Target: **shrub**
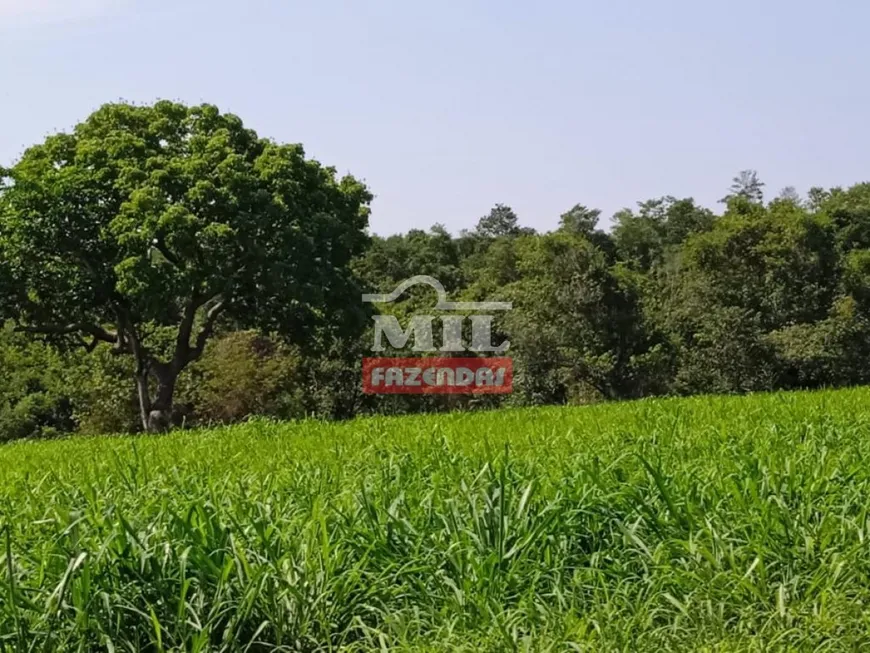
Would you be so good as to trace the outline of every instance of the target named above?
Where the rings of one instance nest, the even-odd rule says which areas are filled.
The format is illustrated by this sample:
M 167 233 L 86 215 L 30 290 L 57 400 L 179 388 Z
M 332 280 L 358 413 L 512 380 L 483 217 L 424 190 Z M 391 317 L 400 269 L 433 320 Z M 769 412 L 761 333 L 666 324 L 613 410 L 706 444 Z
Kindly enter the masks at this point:
M 195 363 L 180 381 L 179 406 L 186 414 L 187 422 L 206 423 L 228 423 L 238 421 L 252 415 L 261 415 L 287 419 L 304 415 L 301 401 L 300 372 L 301 357 L 297 350 L 274 339 L 261 335 L 254 331 L 239 331 L 225 334 L 209 344 L 201 360 Z
M 75 426 L 70 398 L 61 380 L 62 358 L 58 352 L 39 342 L 29 342 L 13 331 L 11 325 L 0 328 L 0 441 L 28 437 L 51 437 L 74 430 Z

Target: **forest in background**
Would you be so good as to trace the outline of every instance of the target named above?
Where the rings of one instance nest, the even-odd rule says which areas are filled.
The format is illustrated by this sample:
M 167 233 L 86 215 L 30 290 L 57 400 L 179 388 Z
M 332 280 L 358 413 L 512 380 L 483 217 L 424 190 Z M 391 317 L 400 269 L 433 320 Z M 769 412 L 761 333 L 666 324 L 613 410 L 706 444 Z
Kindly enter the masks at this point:
M 828 189 L 814 188 L 804 198 L 789 187 L 765 202 L 763 184 L 753 170 L 738 174 L 718 214 L 688 198 L 661 197 L 615 214 L 609 232 L 599 228 L 600 212 L 578 204 L 562 215 L 557 230 L 542 234 L 524 226 L 510 207 L 498 204 L 471 229 L 454 237 L 441 226 L 385 237 L 374 236 L 352 266 L 361 288 L 387 293 L 411 275 L 429 274 L 442 282 L 453 300 L 510 300 L 515 308 L 497 319 L 496 338 L 509 338 L 515 370 L 514 394 L 507 396 L 364 396 L 360 382 L 361 359 L 371 351 L 372 328 L 313 352 L 270 334 L 223 323 L 203 355 L 180 376 L 176 404 L 186 426 L 232 422 L 256 415 L 285 419 L 308 417 L 343 419 L 366 414 L 397 414 L 516 405 L 573 404 L 664 395 L 731 393 L 862 384 L 870 381 L 870 184 Z M 0 438 L 44 437 L 73 432 L 99 433 L 138 431 L 136 391 L 130 380 L 130 359 L 114 356 L 106 344 L 90 352 L 32 340 L 8 325 L 0 333 Z M 417 290 L 388 308 L 400 317 L 429 311 L 435 300 L 431 291 Z

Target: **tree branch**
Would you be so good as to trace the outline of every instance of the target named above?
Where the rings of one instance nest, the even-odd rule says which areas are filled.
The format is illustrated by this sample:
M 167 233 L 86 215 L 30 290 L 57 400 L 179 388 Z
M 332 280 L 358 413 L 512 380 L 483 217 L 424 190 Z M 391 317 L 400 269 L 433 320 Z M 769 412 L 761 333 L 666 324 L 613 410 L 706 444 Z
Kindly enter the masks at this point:
M 131 316 L 129 308 L 118 305 L 117 310 L 119 325 L 119 335 L 118 342 L 115 349 L 115 353 L 129 353 L 133 355 L 137 363 L 137 374 L 142 373 L 146 373 L 150 364 L 151 354 L 149 350 L 142 345 Z
M 18 326 L 15 330 L 19 332 L 34 334 L 51 335 L 61 335 L 84 334 L 92 336 L 96 342 L 103 342 L 114 344 L 118 343 L 118 338 L 117 334 L 109 331 L 98 325 L 86 323 L 72 323 L 68 324 L 50 324 L 30 326 Z
M 154 248 L 172 265 L 181 270 L 185 269 L 185 266 L 179 258 L 173 253 L 169 249 L 166 245 L 163 236 L 154 239 L 153 244 Z
M 202 327 L 197 336 L 195 346 L 190 350 L 188 361 L 192 361 L 198 359 L 202 354 L 207 341 L 213 334 L 215 322 L 220 315 L 227 306 L 227 301 L 221 298 L 208 310 Z
M 184 308 L 176 339 L 175 360 L 186 360 L 190 353 L 190 340 L 197 311 L 207 300 L 204 300 L 196 294 L 194 295 Z

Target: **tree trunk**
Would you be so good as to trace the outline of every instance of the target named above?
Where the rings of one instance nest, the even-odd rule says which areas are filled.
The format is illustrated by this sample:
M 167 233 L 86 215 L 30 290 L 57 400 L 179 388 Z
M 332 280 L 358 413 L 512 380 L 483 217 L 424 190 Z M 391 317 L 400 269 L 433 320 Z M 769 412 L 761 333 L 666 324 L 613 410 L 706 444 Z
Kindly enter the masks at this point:
M 175 365 L 152 362 L 147 368 L 140 367 L 136 374 L 136 379 L 140 408 L 140 415 L 143 429 L 148 432 L 157 433 L 169 430 L 173 424 L 173 406 L 175 387 L 180 370 Z M 151 400 L 149 377 L 153 377 L 157 384 L 155 398 Z
M 151 406 L 148 417 L 147 431 L 151 432 L 163 432 L 169 430 L 173 424 L 173 402 L 177 375 L 170 372 L 167 374 L 158 375 L 158 385 L 155 399 Z
M 216 295 L 207 300 L 196 295 L 185 308 L 177 336 L 174 355 L 169 362 L 157 361 L 150 352 L 142 346 L 128 314 L 119 313 L 119 342 L 130 347 L 126 350 L 135 356 L 137 362 L 136 379 L 140 408 L 140 416 L 143 428 L 146 432 L 164 432 L 174 425 L 173 403 L 177 379 L 186 366 L 200 357 L 208 340 L 212 335 L 215 323 L 227 305 L 227 301 Z M 195 346 L 191 346 L 190 341 L 195 317 L 198 309 L 213 300 L 218 300 L 207 310 L 204 323 L 196 338 Z M 156 383 L 156 394 L 152 403 L 150 393 L 150 382 L 153 378 Z M 126 333 L 122 327 L 127 326 Z
M 149 416 L 151 408 L 149 388 L 147 371 L 143 372 L 138 369 L 135 376 L 138 395 L 140 411 L 140 417 L 143 429 L 148 430 Z

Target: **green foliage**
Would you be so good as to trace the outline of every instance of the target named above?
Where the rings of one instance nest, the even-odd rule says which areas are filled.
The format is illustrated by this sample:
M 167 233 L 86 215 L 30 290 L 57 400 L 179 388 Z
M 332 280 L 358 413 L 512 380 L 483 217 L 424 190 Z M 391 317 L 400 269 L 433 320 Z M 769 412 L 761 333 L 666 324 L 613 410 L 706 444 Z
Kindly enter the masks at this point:
M 73 408 L 61 382 L 64 363 L 58 352 L 28 341 L 20 335 L 13 332 L 11 324 L 0 327 L 0 441 L 26 437 L 52 437 L 74 429 Z
M 697 206 L 692 198 L 680 199 L 668 196 L 640 203 L 636 214 L 628 209 L 618 212 L 614 217 L 613 239 L 620 260 L 631 267 L 648 271 L 655 263 L 662 263 L 666 254 L 683 244 L 689 236 L 707 231 L 713 227 L 714 215 L 708 210 Z
M 850 296 L 838 301 L 829 317 L 819 322 L 793 325 L 771 333 L 767 339 L 775 348 L 779 372 L 778 387 L 812 387 L 837 386 L 870 382 L 870 328 L 865 315 L 858 311 L 856 300 Z
M 422 650 L 436 651 L 588 650 L 601 651 L 867 650 L 870 640 L 864 607 L 870 600 L 870 550 L 866 545 L 866 497 L 870 489 L 869 391 L 863 390 L 648 401 L 583 407 L 515 410 L 476 414 L 363 419 L 341 424 L 308 421 L 283 425 L 262 421 L 209 431 L 131 438 L 83 438 L 0 447 L 0 582 L 0 646 L 13 650 L 68 651 Z
M 598 223 L 601 211 L 597 209 L 591 209 L 581 204 L 577 204 L 568 211 L 560 216 L 559 231 L 588 237 L 593 234 Z
M 187 405 L 190 419 L 194 423 L 233 423 L 255 415 L 286 419 L 304 417 L 304 412 L 301 403 L 301 360 L 298 351 L 275 339 L 262 336 L 252 331 L 238 331 L 227 334 L 212 341 L 201 359 L 193 364 L 181 382 L 182 386 L 179 390 L 179 403 Z
M 844 258 L 843 285 L 846 292 L 855 299 L 861 311 L 866 315 L 870 314 L 870 249 L 858 249 L 850 251 Z
M 756 170 L 742 170 L 738 175 L 733 178 L 729 193 L 720 201 L 724 203 L 730 203 L 734 201 L 745 201 L 754 204 L 761 204 L 763 200 L 763 188 L 765 185 L 759 178 Z
M 354 333 L 364 325 L 364 310 L 352 310 L 360 293 L 348 265 L 365 247 L 370 191 L 352 177 L 337 178 L 335 170 L 306 159 L 300 145 L 282 145 L 259 137 L 232 114 L 222 114 L 212 105 L 189 107 L 162 100 L 152 106 L 106 104 L 70 133 L 57 134 L 30 148 L 6 174 L 10 180 L 0 191 L 0 287 L 9 291 L 1 308 L 27 330 L 69 342 L 105 342 L 135 358 L 144 425 L 151 426 L 147 413 L 156 408 L 162 421 L 171 410 L 176 379 L 186 366 L 200 357 L 219 317 L 236 326 L 277 332 L 309 347 L 329 336 Z M 153 342 L 156 330 L 174 328 L 174 347 L 169 357 L 160 357 Z M 145 390 L 152 381 L 158 385 L 153 403 Z
M 847 252 L 853 249 L 863 249 L 870 248 L 870 183 L 860 183 L 846 190 L 836 188 L 829 191 L 818 189 L 814 196 L 814 203 L 816 210 L 830 216 L 837 232 L 837 238 L 840 248 Z
M 419 274 L 432 276 L 439 280 L 447 289 L 455 289 L 463 286 L 463 276 L 461 268 L 461 256 L 458 245 L 442 225 L 435 225 L 427 232 L 413 229 L 404 235 L 391 236 L 387 238 L 374 237 L 364 257 L 360 257 L 354 264 L 354 268 L 363 282 L 369 287 L 382 292 L 392 291 L 396 286 L 410 276 Z M 412 269 L 416 272 L 408 274 Z
M 87 434 L 125 433 L 135 432 L 140 426 L 138 401 L 135 386 L 131 379 L 134 365 L 130 358 L 116 355 L 108 345 L 100 345 L 92 352 L 78 350 L 65 354 L 66 363 L 63 377 L 65 390 L 73 406 L 78 431 Z
M 34 324 L 79 322 L 100 324 L 117 322 L 115 303 L 126 305 L 139 323 L 174 324 L 185 299 L 221 294 L 231 298 L 226 313 L 239 323 L 264 322 L 288 332 L 315 320 L 315 309 L 341 300 L 347 280 L 339 271 L 365 243 L 368 191 L 352 178 L 336 179 L 334 170 L 305 159 L 301 146 L 279 145 L 260 138 L 232 114 L 221 114 L 212 106 L 189 107 L 161 101 L 153 106 L 105 105 L 70 134 L 58 134 L 29 149 L 9 173 L 14 183 L 3 193 L 2 229 L 5 255 L 22 285 L 17 300 L 23 322 Z
M 508 206 L 503 204 L 496 204 L 486 216 L 481 217 L 477 224 L 475 231 L 476 235 L 486 238 L 496 238 L 504 236 L 515 236 L 528 231 L 521 228 L 518 223 L 518 218 L 514 211 Z
M 632 395 L 625 369 L 633 355 L 642 351 L 645 337 L 634 329 L 638 323 L 638 299 L 629 281 L 609 266 L 606 256 L 582 236 L 559 233 L 517 241 L 517 266 L 520 278 L 508 288 L 508 296 L 513 300 L 514 308 L 505 319 L 505 329 L 514 344 L 512 351 L 519 369 L 518 389 L 533 403 L 567 402 L 577 395 L 610 398 Z
M 765 333 L 758 315 L 739 307 L 730 306 L 710 308 L 693 326 L 679 350 L 678 366 L 674 386 L 675 391 L 682 394 L 709 393 L 753 392 L 773 389 L 776 385 L 776 371 L 772 347 L 765 339 Z
M 671 394 L 730 393 L 867 383 L 870 354 L 870 184 L 809 191 L 805 200 L 791 187 L 765 204 L 760 180 L 752 170 L 737 175 L 720 216 L 689 199 L 661 196 L 615 214 L 610 234 L 598 228 L 600 212 L 579 203 L 561 215 L 556 231 L 540 234 L 521 226 L 513 209 L 499 203 L 471 230 L 454 237 L 441 225 L 386 237 L 365 234 L 370 194 L 363 185 L 305 158 L 302 149 L 260 139 L 237 119 L 210 106 L 188 107 L 162 102 L 150 107 L 106 105 L 70 134 L 60 134 L 27 151 L 18 165 L 0 173 L 0 288 L 4 311 L 24 331 L 64 346 L 59 351 L 9 332 L 0 348 L 16 372 L 6 381 L 5 438 L 66 432 L 126 432 L 148 425 L 229 423 L 253 416 L 347 418 L 365 414 L 401 414 L 553 403 L 583 403 Z M 513 311 L 494 315 L 493 339 L 510 342 L 515 372 L 513 396 L 373 396 L 362 394 L 359 381 L 362 357 L 370 354 L 373 326 L 361 292 L 389 292 L 415 274 L 438 278 L 455 301 L 513 301 Z M 433 289 L 415 285 L 394 303 L 377 307 L 405 325 L 415 315 L 433 313 Z M 94 350 L 89 356 L 68 346 L 79 344 Z M 215 332 L 221 341 L 206 347 Z M 436 319 L 435 347 L 441 343 Z

